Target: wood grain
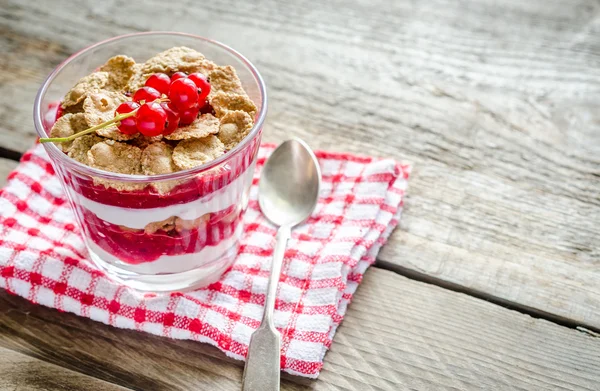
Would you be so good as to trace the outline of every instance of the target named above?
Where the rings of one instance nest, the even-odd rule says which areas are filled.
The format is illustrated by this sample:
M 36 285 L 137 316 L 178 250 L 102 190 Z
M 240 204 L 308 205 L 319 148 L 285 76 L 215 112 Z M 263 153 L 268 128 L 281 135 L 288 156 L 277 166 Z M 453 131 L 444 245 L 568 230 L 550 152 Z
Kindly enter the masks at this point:
M 66 369 L 61 367 L 18 352 L 0 347 L 0 390 L 22 391 L 31 390 L 63 391 L 70 390 L 120 391 L 124 391 L 127 389 L 114 384 L 110 383 Z
M 31 123 L 31 102 L 44 76 L 68 55 L 89 44 L 114 35 L 151 29 L 178 30 L 212 37 L 236 48 L 258 65 L 266 80 L 271 98 L 265 140 L 278 142 L 293 135 L 309 140 L 313 147 L 405 158 L 416 163 L 402 224 L 381 253 L 380 260 L 519 305 L 555 315 L 600 330 L 600 205 L 600 113 L 596 108 L 600 97 L 600 3 L 589 0 L 560 1 L 476 0 L 457 2 L 447 0 L 351 2 L 294 2 L 286 0 L 251 3 L 226 0 L 195 6 L 191 0 L 175 2 L 170 13 L 155 13 L 164 3 L 152 0 L 144 8 L 123 0 L 85 1 L 74 7 L 66 0 L 34 3 L 8 1 L 2 12 L 0 47 L 7 55 L 0 58 L 0 111 L 1 145 L 23 151 L 35 137 Z
M 389 271 L 372 268 L 367 273 L 326 357 L 324 370 L 318 380 L 298 384 L 293 376 L 284 380 L 283 390 L 466 390 L 497 389 L 506 390 L 595 390 L 600 381 L 600 339 L 541 320 L 535 319 L 468 296 L 410 280 Z M 0 293 L 0 346 L 91 376 L 132 389 L 171 390 L 240 390 L 242 363 L 228 359 L 215 348 L 192 341 L 177 341 L 110 327 L 89 320 L 28 303 L 24 299 Z
M 0 159 L 0 187 L 1 187 L 5 184 L 6 180 L 6 178 L 11 171 L 16 167 L 18 163 L 12 160 L 1 158 Z

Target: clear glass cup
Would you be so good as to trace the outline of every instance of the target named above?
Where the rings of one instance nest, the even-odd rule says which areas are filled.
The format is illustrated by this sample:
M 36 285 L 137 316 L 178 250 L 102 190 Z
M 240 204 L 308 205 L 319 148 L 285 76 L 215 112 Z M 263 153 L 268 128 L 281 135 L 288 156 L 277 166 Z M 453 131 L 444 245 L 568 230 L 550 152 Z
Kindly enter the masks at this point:
M 238 250 L 243 228 L 242 217 L 246 209 L 267 106 L 266 88 L 260 74 L 252 64 L 240 54 L 223 44 L 197 36 L 168 32 L 151 32 L 121 36 L 98 43 L 73 55 L 55 69 L 40 88 L 34 104 L 34 123 L 40 137 L 46 137 L 53 123 L 57 103 L 80 78 L 92 72 L 114 55 L 124 54 L 142 62 L 160 52 L 175 46 L 186 46 L 199 51 L 219 65 L 230 65 L 235 68 L 246 91 L 258 108 L 254 126 L 247 137 L 233 149 L 217 159 L 199 167 L 174 173 L 152 176 L 118 174 L 95 169 L 71 159 L 52 143 L 44 144 L 71 204 L 89 252 L 91 261 L 113 278 L 135 289 L 153 291 L 170 291 L 197 288 L 214 282 L 232 265 Z M 107 181 L 122 183 L 127 190 L 118 190 L 103 185 Z M 172 189 L 162 194 L 154 189 L 162 185 Z

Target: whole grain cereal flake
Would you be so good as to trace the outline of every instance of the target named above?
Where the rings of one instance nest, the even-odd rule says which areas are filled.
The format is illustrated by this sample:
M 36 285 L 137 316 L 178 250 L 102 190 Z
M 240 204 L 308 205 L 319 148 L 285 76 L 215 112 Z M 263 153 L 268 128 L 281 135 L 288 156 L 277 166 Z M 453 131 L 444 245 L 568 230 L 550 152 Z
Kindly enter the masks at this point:
M 142 71 L 143 64 L 135 63 L 132 68 L 132 75 L 124 89 L 132 93 L 136 91 L 140 88 L 143 87 L 146 81 L 150 74 L 144 74 Z
M 143 150 L 144 149 L 151 144 L 158 142 L 159 142 L 163 139 L 163 135 L 159 135 L 151 137 L 146 136 L 139 134 L 135 139 L 131 140 L 131 144 L 136 146 Z
M 218 92 L 226 92 L 238 94 L 245 94 L 242 84 L 235 70 L 232 66 L 220 66 L 211 71 L 208 76 L 211 86 L 211 94 L 213 95 Z
M 141 174 L 141 157 L 142 151 L 137 147 L 124 143 L 111 140 L 107 140 L 92 146 L 88 153 L 88 159 L 90 166 L 96 168 L 117 173 L 126 174 L 137 175 Z
M 114 113 L 117 107 L 122 103 L 129 99 L 122 93 L 109 91 L 97 91 L 97 92 L 90 94 L 85 100 L 83 105 L 85 118 L 89 126 L 94 126 L 99 125 L 114 118 Z
M 84 113 L 87 124 L 91 127 L 98 125 L 113 119 L 116 108 L 122 103 L 130 99 L 120 92 L 107 91 L 103 90 L 90 94 L 85 100 L 83 105 Z M 113 124 L 97 130 L 96 133 L 101 136 L 120 141 L 133 139 L 139 134 L 129 135 L 120 132 L 115 124 Z
M 225 147 L 221 141 L 214 135 L 210 135 L 201 139 L 189 139 L 181 141 L 174 149 L 173 154 L 173 160 L 178 167 L 183 170 L 193 168 L 209 162 L 221 156 L 225 151 Z
M 87 122 L 83 113 L 76 113 L 71 116 L 71 126 L 75 133 L 76 133 L 80 132 L 89 128 Z
M 84 100 L 82 100 L 76 104 L 63 108 L 63 114 L 71 114 L 82 113 L 83 111 L 83 104 Z
M 53 138 L 60 138 L 72 136 L 72 135 L 88 128 L 83 113 L 73 114 L 69 113 L 62 116 L 56 121 L 51 130 L 49 136 Z M 56 143 L 57 147 L 67 153 L 73 142 L 64 142 L 62 143 Z
M 207 113 L 202 115 L 193 122 L 190 125 L 178 128 L 171 134 L 164 136 L 165 139 L 170 140 L 183 140 L 195 138 L 198 139 L 206 137 L 212 134 L 216 134 L 219 130 L 219 120 L 212 115 Z
M 247 136 L 253 126 L 253 121 L 249 114 L 243 111 L 236 110 L 227 112 L 220 120 L 220 126 L 218 136 L 219 140 L 225 145 L 226 150 L 229 150 L 233 148 Z
M 210 67 L 211 61 L 205 59 L 204 55 L 197 51 L 186 47 L 174 47 L 172 48 L 160 53 L 146 61 L 141 68 L 141 73 L 147 75 L 159 72 L 170 74 L 179 71 L 190 73 L 194 72 L 198 72 L 202 69 L 207 68 L 214 68 L 214 63 Z
M 172 159 L 173 147 L 163 142 L 156 142 L 149 145 L 143 150 L 141 157 L 142 171 L 144 175 L 155 175 L 171 173 L 177 171 L 177 168 Z
M 64 109 L 77 104 L 84 100 L 88 95 L 101 89 L 106 86 L 109 80 L 109 76 L 108 72 L 95 72 L 82 78 L 81 78 L 73 88 L 67 92 L 61 104 Z
M 109 73 L 109 80 L 105 88 L 114 91 L 120 91 L 126 86 L 136 71 L 135 66 L 136 64 L 134 60 L 130 57 L 122 55 L 118 55 L 109 59 L 99 70 Z
M 155 175 L 166 174 L 178 171 L 178 169 L 174 162 L 172 157 L 173 151 L 173 147 L 164 142 L 156 142 L 149 145 L 143 150 L 141 158 L 142 170 L 143 174 L 148 175 Z M 152 187 L 162 194 L 168 193 L 172 189 L 177 186 L 179 182 L 174 180 L 170 180 L 166 181 L 156 181 L 152 183 Z
M 88 165 L 90 164 L 88 158 L 88 152 L 94 145 L 104 141 L 104 139 L 94 134 L 89 134 L 91 135 L 86 135 L 76 138 L 71 144 L 68 151 L 68 156 L 73 159 L 83 164 Z
M 248 113 L 253 118 L 255 117 L 257 109 L 256 105 L 252 102 L 248 96 L 244 94 L 239 94 L 224 92 L 220 91 L 209 97 L 209 102 L 215 111 L 217 117 L 220 118 L 224 116 L 227 111 L 232 111 L 239 110 Z

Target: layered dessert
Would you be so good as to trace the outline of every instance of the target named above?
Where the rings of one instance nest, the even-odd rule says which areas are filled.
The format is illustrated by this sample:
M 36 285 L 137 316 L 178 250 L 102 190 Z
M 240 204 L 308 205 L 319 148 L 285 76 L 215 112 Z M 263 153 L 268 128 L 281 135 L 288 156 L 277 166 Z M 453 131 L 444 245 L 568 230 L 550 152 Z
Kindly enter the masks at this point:
M 46 119 L 50 137 L 39 141 L 54 143 L 71 159 L 95 169 L 96 175 L 79 174 L 77 170 L 59 170 L 80 223 L 92 258 L 126 271 L 142 275 L 154 275 L 180 273 L 203 268 L 214 275 L 219 275 L 229 266 L 237 250 L 242 232 L 241 220 L 247 204 L 260 137 L 242 143 L 253 129 L 257 108 L 246 92 L 233 67 L 217 65 L 197 51 L 184 47 L 174 47 L 140 63 L 123 54 L 110 58 L 94 72 L 80 79 L 56 106 L 56 115 Z M 177 175 L 183 171 L 190 175 Z

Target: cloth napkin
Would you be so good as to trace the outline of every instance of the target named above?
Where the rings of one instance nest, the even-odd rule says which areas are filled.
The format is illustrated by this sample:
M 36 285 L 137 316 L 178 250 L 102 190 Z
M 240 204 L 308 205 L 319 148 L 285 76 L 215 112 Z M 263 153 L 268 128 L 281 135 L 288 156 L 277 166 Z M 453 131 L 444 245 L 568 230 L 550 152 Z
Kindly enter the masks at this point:
M 190 339 L 213 344 L 229 356 L 241 360 L 245 359 L 251 334 L 259 325 L 262 315 L 276 230 L 262 215 L 257 202 L 258 178 L 265 161 L 274 148 L 273 144 L 261 146 L 251 192 L 249 207 L 244 217 L 245 227 L 239 254 L 233 266 L 215 283 L 206 288 L 186 293 L 159 294 L 138 292 L 113 281 L 87 261 L 87 253 L 73 214 L 47 155 L 40 144 L 24 155 L 19 166 L 9 176 L 7 185 L 0 193 L 0 287 L 36 303 L 72 313 L 121 328 L 133 329 L 171 338 Z M 315 212 L 306 223 L 294 229 L 285 256 L 275 309 L 275 325 L 282 334 L 281 369 L 288 373 L 314 378 L 318 376 L 326 352 L 366 269 L 375 261 L 377 253 L 399 220 L 410 167 L 392 160 L 316 151 L 322 171 L 323 179 L 319 202 Z

